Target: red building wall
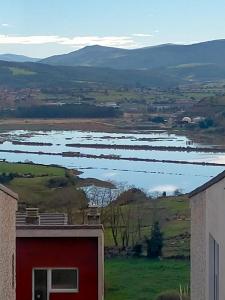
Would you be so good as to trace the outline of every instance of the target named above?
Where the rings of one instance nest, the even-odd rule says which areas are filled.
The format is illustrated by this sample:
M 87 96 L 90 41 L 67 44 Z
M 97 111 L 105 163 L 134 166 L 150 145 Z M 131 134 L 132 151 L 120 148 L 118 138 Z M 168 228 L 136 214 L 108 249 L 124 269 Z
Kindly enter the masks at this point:
M 16 266 L 17 270 L 16 283 L 17 284 L 16 293 L 17 300 L 32 300 L 32 268 L 47 268 L 56 267 L 63 268 L 61 267 L 69 268 L 73 267 L 79 269 L 79 292 L 74 294 L 63 293 L 51 294 L 50 300 L 98 300 L 98 238 L 24 238 L 18 237 L 16 244 Z

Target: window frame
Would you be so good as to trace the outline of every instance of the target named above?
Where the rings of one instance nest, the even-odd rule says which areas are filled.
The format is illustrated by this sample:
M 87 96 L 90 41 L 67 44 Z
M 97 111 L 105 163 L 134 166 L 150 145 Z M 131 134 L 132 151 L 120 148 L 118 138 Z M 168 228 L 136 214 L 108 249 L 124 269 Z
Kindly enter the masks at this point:
M 35 300 L 34 298 L 35 292 L 35 288 L 34 284 L 35 278 L 35 271 L 38 270 L 46 270 L 47 272 L 47 299 L 50 299 L 50 294 L 67 293 L 69 294 L 70 293 L 72 294 L 79 293 L 79 269 L 75 267 L 55 267 L 51 268 L 47 267 L 34 267 L 32 270 L 32 299 Z M 52 286 L 52 270 L 76 270 L 77 274 L 77 288 L 75 289 L 53 289 Z
M 53 268 L 51 268 L 47 269 L 48 285 L 48 289 L 50 293 L 78 293 L 79 291 L 79 272 L 78 268 L 74 268 L 70 267 L 71 268 L 58 267 L 60 268 L 55 267 Z M 60 289 L 52 288 L 52 271 L 55 270 L 72 270 L 76 271 L 77 275 L 77 279 L 76 282 L 77 288 L 75 289 Z

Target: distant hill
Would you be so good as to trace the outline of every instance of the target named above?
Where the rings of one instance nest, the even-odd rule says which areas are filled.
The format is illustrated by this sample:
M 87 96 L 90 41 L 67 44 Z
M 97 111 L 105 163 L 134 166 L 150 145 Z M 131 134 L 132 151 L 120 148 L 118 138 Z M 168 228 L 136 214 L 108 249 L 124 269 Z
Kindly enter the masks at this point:
M 39 60 L 38 58 L 33 58 L 21 55 L 11 54 L 0 54 L 0 60 L 12 62 L 35 62 Z
M 164 74 L 159 70 L 150 71 L 130 70 L 118 70 L 106 68 L 88 67 L 75 67 L 53 66 L 37 63 L 20 63 L 0 61 L 0 86 L 13 87 L 32 87 L 36 88 L 47 87 L 59 87 L 84 86 L 97 84 L 120 87 L 125 86 L 134 87 L 138 86 L 161 87 L 176 86 L 183 81 L 179 78 L 178 78 Z
M 22 88 L 29 87 L 33 88 L 56 87 L 70 88 L 74 86 L 84 87 L 97 85 L 113 87 L 153 87 L 167 88 L 176 87 L 181 84 L 187 84 L 195 82 L 201 82 L 225 80 L 225 65 L 211 64 L 181 64 L 181 65 L 145 70 L 120 70 L 108 68 L 76 66 L 78 67 L 55 66 L 39 63 L 35 63 L 27 62 L 23 63 L 0 61 L 0 86 L 17 88 Z
M 94 66 L 107 67 L 105 62 L 115 59 L 125 56 L 126 56 L 128 50 L 124 49 L 108 47 L 105 47 L 96 45 L 94 46 L 88 46 L 76 51 L 67 54 L 61 55 L 57 55 L 41 60 L 40 62 L 54 65 L 75 66 Z
M 67 54 L 54 56 L 42 60 L 39 62 L 53 65 L 76 66 L 104 67 L 118 69 L 148 69 L 165 67 L 190 64 L 212 64 L 225 65 L 225 40 L 214 40 L 216 41 L 211 41 L 188 45 L 182 45 L 168 44 L 157 46 L 130 50 L 99 46 L 89 46 L 79 50 Z

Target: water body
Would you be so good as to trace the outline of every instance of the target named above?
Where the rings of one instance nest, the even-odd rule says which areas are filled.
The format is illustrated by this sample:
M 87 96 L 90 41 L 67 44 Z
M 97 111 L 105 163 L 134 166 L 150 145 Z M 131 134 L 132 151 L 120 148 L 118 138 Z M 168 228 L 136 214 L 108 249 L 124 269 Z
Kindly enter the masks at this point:
M 85 144 L 128 145 L 143 145 L 173 147 L 187 147 L 189 146 L 197 148 L 206 147 L 213 147 L 210 145 L 203 145 L 194 143 L 186 137 L 168 133 L 164 131 L 152 131 L 141 133 L 135 132 L 129 133 L 115 133 L 72 131 L 28 131 L 16 130 L 5 132 L 0 134 L 0 138 L 3 142 L 0 146 L 0 150 L 16 150 L 34 152 L 40 151 L 48 153 L 75 152 L 80 152 L 83 154 L 106 155 L 117 155 L 121 157 L 156 159 L 161 160 L 165 159 L 170 160 L 196 162 L 202 162 L 225 163 L 225 153 L 185 152 L 174 151 L 140 150 L 104 149 L 86 148 L 77 148 L 65 146 L 74 143 Z M 185 165 L 176 163 L 144 162 L 137 161 L 115 160 L 69 157 L 31 154 L 9 153 L 0 153 L 0 158 L 8 161 L 15 162 L 19 161 L 23 162 L 29 160 L 35 163 L 50 164 L 56 164 L 70 168 L 75 168 L 83 172 L 81 177 L 92 177 L 104 180 L 108 180 L 118 183 L 122 182 L 132 186 L 142 188 L 151 193 L 166 191 L 170 193 L 177 189 L 188 192 L 209 180 L 225 169 L 220 166 Z M 15 145 L 11 141 L 51 143 L 53 146 Z

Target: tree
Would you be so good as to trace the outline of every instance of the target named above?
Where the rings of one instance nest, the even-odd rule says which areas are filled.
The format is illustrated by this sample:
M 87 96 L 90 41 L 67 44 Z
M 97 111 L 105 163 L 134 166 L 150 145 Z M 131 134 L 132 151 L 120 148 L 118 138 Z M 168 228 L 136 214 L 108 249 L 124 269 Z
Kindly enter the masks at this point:
M 157 221 L 155 222 L 154 223 L 151 231 L 151 235 L 150 239 L 146 239 L 147 247 L 147 257 L 152 258 L 157 258 L 161 256 L 162 255 L 163 239 L 163 235 L 160 229 L 159 222 Z

